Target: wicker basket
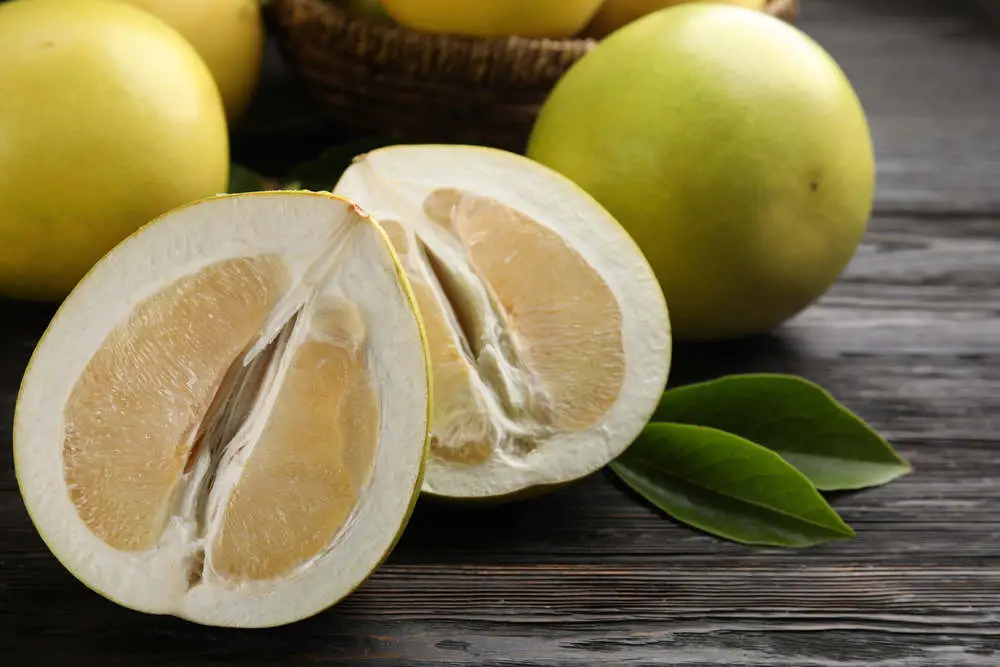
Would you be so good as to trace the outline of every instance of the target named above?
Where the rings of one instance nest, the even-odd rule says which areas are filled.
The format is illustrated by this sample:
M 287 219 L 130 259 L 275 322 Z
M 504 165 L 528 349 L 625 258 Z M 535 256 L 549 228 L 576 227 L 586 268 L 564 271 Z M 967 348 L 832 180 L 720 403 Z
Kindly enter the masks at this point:
M 593 40 L 578 39 L 478 38 L 427 34 L 368 18 L 359 17 L 322 0 L 270 0 L 267 16 L 284 58 L 307 85 L 329 118 L 352 132 L 411 141 L 431 141 L 487 145 L 522 152 L 541 104 L 561 76 L 596 44 Z M 798 0 L 771 0 L 766 11 L 791 21 L 797 17 Z

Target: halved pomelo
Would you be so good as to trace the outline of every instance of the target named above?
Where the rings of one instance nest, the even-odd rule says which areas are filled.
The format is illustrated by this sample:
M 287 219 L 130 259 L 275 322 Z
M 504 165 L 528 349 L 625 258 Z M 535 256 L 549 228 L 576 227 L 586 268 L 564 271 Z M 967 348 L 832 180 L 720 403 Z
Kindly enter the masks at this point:
M 401 532 L 419 492 L 428 432 L 429 390 L 426 343 L 412 293 L 384 231 L 351 204 L 328 194 L 286 192 L 217 197 L 179 209 L 146 226 L 107 255 L 66 299 L 38 345 L 22 384 L 14 425 L 15 464 L 22 495 L 34 523 L 54 554 L 84 583 L 122 605 L 147 612 L 176 615 L 204 624 L 249 627 L 281 625 L 313 614 L 346 596 L 383 560 Z
M 524 157 L 498 150 L 459 146 L 400 146 L 374 151 L 358 158 L 337 184 L 334 192 L 358 203 L 376 218 L 388 233 L 406 271 L 419 304 L 430 347 L 434 390 L 431 449 L 424 489 L 429 494 L 468 499 L 506 497 L 571 481 L 602 468 L 630 445 L 651 416 L 666 383 L 671 357 L 671 339 L 667 306 L 651 268 L 631 238 L 599 204 L 563 176 Z

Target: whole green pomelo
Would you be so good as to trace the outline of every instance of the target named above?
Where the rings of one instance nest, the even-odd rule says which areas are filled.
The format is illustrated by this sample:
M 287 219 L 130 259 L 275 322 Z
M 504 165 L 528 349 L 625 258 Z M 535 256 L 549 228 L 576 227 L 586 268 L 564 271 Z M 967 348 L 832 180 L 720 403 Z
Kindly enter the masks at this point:
M 229 169 L 229 137 L 223 103 L 211 73 L 196 51 L 180 34 L 149 13 L 125 3 L 108 0 L 16 0 L 0 6 L 0 296 L 60 301 L 101 257 L 139 227 L 177 206 L 225 191 Z
M 832 58 L 803 32 L 771 16 L 734 6 L 691 4 L 656 12 L 618 31 L 581 60 L 560 81 L 543 108 L 528 146 L 528 156 L 570 177 L 605 206 L 635 238 L 656 271 L 670 306 L 674 337 L 681 339 L 726 339 L 770 331 L 827 292 L 857 250 L 871 212 L 875 177 L 873 148 L 867 119 L 853 88 Z

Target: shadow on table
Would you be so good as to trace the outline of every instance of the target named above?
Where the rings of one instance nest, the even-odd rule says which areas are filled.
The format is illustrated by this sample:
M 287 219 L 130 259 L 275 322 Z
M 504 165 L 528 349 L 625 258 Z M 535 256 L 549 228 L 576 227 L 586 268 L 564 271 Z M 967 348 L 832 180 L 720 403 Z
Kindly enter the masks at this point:
M 15 392 L 37 342 L 54 314 L 56 306 L 49 304 L 38 304 L 4 299 L 0 299 L 0 395 Z
M 336 661 L 339 656 L 373 655 L 384 649 L 368 624 L 359 621 L 358 614 L 366 611 L 345 603 L 311 618 L 286 626 L 249 631 L 201 626 L 175 617 L 143 614 L 119 606 L 86 588 L 56 561 L 40 541 L 32 537 L 37 544 L 24 545 L 31 553 L 31 581 L 16 579 L 6 583 L 3 598 L 11 622 L 4 630 L 5 637 L 0 642 L 12 665 L 78 665 L 82 666 L 141 665 L 149 667 L 185 665 L 192 666 L 234 662 L 246 667 L 309 663 L 318 659 Z
M 586 488 L 600 481 L 593 476 L 534 497 L 512 501 L 488 503 L 463 503 L 426 497 L 420 500 L 394 557 L 397 562 L 459 562 L 490 553 L 509 554 L 526 543 L 544 543 L 558 538 L 553 534 L 553 527 L 573 525 L 576 512 L 586 499 L 578 496 L 585 494 Z
M 0 345 L 5 345 L 26 340 L 37 339 L 44 331 L 57 309 L 57 304 L 22 301 L 0 297 Z
M 761 335 L 731 341 L 703 343 L 674 342 L 672 365 L 668 386 L 673 387 L 709 380 L 732 374 L 753 373 L 796 373 L 801 365 L 802 353 L 792 335 L 780 332 Z

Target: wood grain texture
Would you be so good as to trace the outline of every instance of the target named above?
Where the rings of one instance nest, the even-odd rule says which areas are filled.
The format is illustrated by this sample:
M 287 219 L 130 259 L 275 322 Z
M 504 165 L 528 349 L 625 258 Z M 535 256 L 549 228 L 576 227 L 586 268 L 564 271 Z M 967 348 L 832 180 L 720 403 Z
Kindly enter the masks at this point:
M 10 419 L 21 374 L 51 309 L 0 302 L 0 659 L 4 665 L 320 665 L 554 667 L 653 665 L 800 667 L 996 667 L 1000 662 L 1000 204 L 1000 43 L 951 3 L 883 0 L 808 0 L 802 24 L 842 61 L 872 116 L 881 170 L 876 214 L 862 249 L 840 282 L 823 300 L 774 334 L 734 344 L 678 346 L 672 382 L 683 383 L 743 371 L 795 372 L 821 383 L 890 438 L 915 465 L 915 473 L 886 487 L 833 496 L 835 506 L 859 533 L 856 539 L 804 551 L 749 548 L 720 541 L 669 522 L 603 472 L 550 496 L 507 506 L 471 509 L 424 501 L 391 558 L 356 594 L 334 609 L 291 627 L 255 632 L 224 631 L 128 612 L 90 592 L 59 565 L 37 536 L 18 497 L 10 453 Z
M 1000 34 L 964 5 L 936 0 L 815 0 L 805 4 L 802 26 L 834 55 L 855 86 L 871 120 L 878 156 L 880 185 L 875 205 L 882 211 L 968 212 L 1000 212 L 1000 137 L 998 115 L 1000 108 Z

